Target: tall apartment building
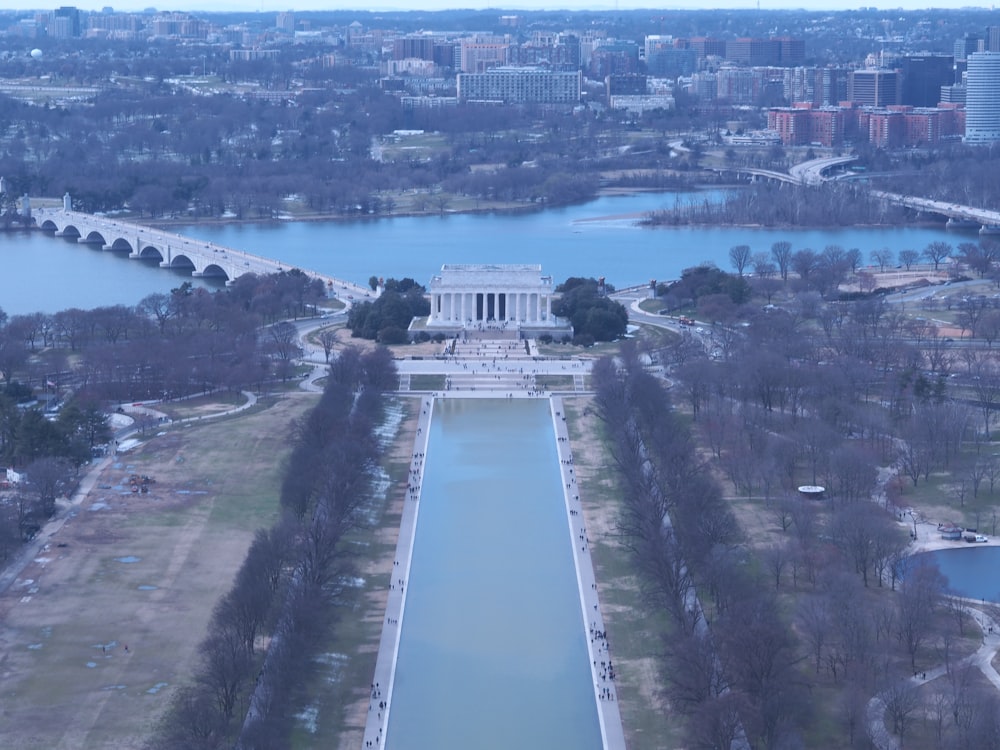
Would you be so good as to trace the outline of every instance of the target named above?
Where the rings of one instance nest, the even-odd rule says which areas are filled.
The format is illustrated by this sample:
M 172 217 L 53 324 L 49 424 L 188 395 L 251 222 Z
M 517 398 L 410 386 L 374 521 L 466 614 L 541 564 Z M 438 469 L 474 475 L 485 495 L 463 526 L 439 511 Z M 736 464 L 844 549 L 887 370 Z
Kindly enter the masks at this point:
M 63 6 L 56 9 L 53 13 L 52 23 L 50 27 L 50 31 L 51 35 L 57 38 L 73 38 L 81 36 L 81 29 L 80 12 L 76 7 L 70 6 Z
M 835 105 L 848 100 L 848 92 L 849 70 L 845 68 L 831 67 L 825 67 L 816 71 L 813 103 L 823 106 Z
M 609 75 L 627 75 L 639 73 L 639 62 L 638 45 L 631 41 L 613 40 L 604 40 L 592 49 L 588 67 L 591 78 L 602 79 Z
M 809 104 L 805 103 L 791 108 L 776 108 L 768 111 L 768 128 L 777 132 L 783 145 L 799 145 L 818 144 L 828 147 L 838 146 L 843 142 L 844 130 L 844 111 L 839 108 L 814 108 Z
M 576 104 L 580 101 L 582 90 L 582 71 L 557 71 L 538 68 L 508 67 L 496 67 L 481 73 L 460 73 L 457 77 L 457 94 L 460 101 L 498 101 L 509 103 Z
M 275 28 L 286 33 L 293 34 L 295 31 L 295 17 L 293 13 L 289 11 L 290 12 L 279 12 L 276 16 Z
M 468 41 L 462 40 L 460 50 L 460 70 L 464 73 L 479 73 L 494 67 L 507 65 L 510 60 L 510 42 L 506 40 L 478 41 Z
M 1000 141 L 1000 52 L 978 52 L 968 56 L 966 103 L 965 143 L 982 144 Z
M 411 59 L 412 58 L 424 60 L 433 61 L 434 57 L 435 38 L 430 36 L 405 36 L 393 40 L 393 58 L 396 60 Z

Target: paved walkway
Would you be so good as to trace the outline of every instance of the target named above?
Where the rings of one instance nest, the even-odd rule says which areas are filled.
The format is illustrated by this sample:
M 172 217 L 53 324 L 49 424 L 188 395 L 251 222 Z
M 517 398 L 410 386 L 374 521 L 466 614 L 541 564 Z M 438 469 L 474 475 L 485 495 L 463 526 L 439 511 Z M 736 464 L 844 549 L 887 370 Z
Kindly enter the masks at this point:
M 551 397 L 550 404 L 564 488 L 564 496 L 580 595 L 582 622 L 588 633 L 591 668 L 604 750 L 625 750 L 625 742 L 614 678 L 614 668 L 600 604 L 584 519 L 580 511 L 580 500 L 561 398 Z M 406 599 L 406 584 L 408 580 L 420 501 L 425 457 L 435 397 L 422 396 L 420 400 L 420 413 L 393 568 L 371 691 L 363 748 L 381 747 L 386 739 L 391 699 Z M 482 397 L 503 397 L 498 394 L 479 392 Z M 523 392 L 516 397 L 526 397 Z
M 626 746 L 620 712 L 611 647 L 607 637 L 592 560 L 590 542 L 583 516 L 562 398 L 553 395 L 550 404 L 559 457 L 567 515 L 573 548 L 583 622 L 588 631 L 592 675 L 604 749 L 609 750 L 625 750 Z
M 964 658 L 950 668 L 954 669 L 970 665 L 979 669 L 982 674 L 1000 691 L 1000 675 L 991 663 L 1000 649 L 1000 626 L 986 611 L 969 603 L 979 600 L 965 600 L 967 609 L 982 629 L 982 644 L 977 651 Z M 883 694 L 877 694 L 869 702 L 867 708 L 867 720 L 870 739 L 877 750 L 901 750 L 902 746 L 898 737 L 886 727 L 885 718 L 887 707 Z M 949 665 L 941 665 L 933 669 L 922 671 L 901 681 L 915 688 L 948 674 Z
M 364 748 L 381 747 L 387 733 L 390 705 L 406 597 L 406 586 L 409 576 L 423 477 L 424 459 L 429 438 L 429 427 L 433 411 L 434 399 L 430 397 L 421 397 L 417 431 L 410 465 L 409 474 L 390 586 L 377 656 L 375 672 L 371 685 L 370 703 L 364 734 Z

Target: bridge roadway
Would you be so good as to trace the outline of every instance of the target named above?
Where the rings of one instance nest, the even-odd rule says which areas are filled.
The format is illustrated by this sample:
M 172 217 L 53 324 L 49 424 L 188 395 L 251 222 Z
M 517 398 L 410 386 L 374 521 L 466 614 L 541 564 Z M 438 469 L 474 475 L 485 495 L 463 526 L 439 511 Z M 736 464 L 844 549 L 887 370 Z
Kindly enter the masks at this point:
M 872 190 L 871 194 L 874 198 L 915 210 L 927 213 L 934 213 L 952 219 L 979 223 L 984 229 L 1000 227 L 1000 211 L 996 211 L 884 191 Z M 746 174 L 791 184 L 816 185 L 826 180 L 823 174 L 826 170 L 857 160 L 855 156 L 844 156 L 811 160 L 790 167 L 788 173 L 758 168 L 721 168 L 717 171 L 735 172 L 739 174 Z
M 984 228 L 991 228 L 1000 227 L 1000 211 L 984 209 L 947 202 L 881 191 L 872 191 L 873 197 L 927 213 L 934 213 L 961 221 L 969 221 L 979 223 Z
M 105 250 L 128 252 L 128 257 L 135 259 L 158 259 L 162 268 L 190 268 L 194 277 L 210 276 L 224 278 L 230 283 L 243 274 L 250 273 L 265 275 L 291 270 L 291 266 L 276 260 L 208 242 L 126 221 L 57 208 L 37 208 L 32 211 L 37 227 L 63 237 L 76 237 L 79 243 L 100 245 Z M 372 291 L 351 282 L 304 269 L 299 269 L 308 276 L 322 280 L 330 295 L 350 298 L 370 296 Z

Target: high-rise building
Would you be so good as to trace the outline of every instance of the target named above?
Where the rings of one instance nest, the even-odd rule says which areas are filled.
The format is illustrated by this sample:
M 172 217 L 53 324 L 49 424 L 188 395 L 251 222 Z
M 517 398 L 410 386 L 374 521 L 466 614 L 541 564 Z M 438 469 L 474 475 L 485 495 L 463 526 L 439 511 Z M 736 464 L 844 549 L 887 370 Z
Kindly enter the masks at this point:
M 816 77 L 814 87 L 814 103 L 824 106 L 835 105 L 848 100 L 848 88 L 849 70 L 845 68 L 828 67 L 816 70 Z
M 993 143 L 1000 140 L 1000 52 L 978 52 L 968 56 L 966 107 L 965 142 L 973 144 Z
M 902 76 L 897 70 L 865 69 L 852 71 L 848 80 L 848 100 L 864 106 L 873 107 L 883 107 L 900 104 L 901 90 Z
M 934 55 L 914 55 L 901 57 L 898 62 L 902 71 L 902 104 L 918 107 L 934 107 L 940 100 L 940 87 L 952 84 L 954 76 L 954 60 L 952 56 Z
M 477 39 L 470 41 L 462 40 L 460 50 L 460 69 L 466 73 L 472 73 L 483 72 L 491 68 L 505 65 L 509 62 L 510 46 L 509 41 L 496 39 L 495 40 L 481 41 Z
M 609 75 L 620 75 L 637 74 L 639 70 L 639 48 L 634 42 L 622 40 L 607 40 L 594 47 L 591 53 L 588 69 L 591 77 L 598 79 L 602 79 Z
M 276 17 L 275 27 L 279 30 L 291 34 L 295 32 L 295 18 L 293 12 L 279 12 Z
M 80 12 L 76 7 L 68 6 L 63 6 L 56 9 L 53 13 L 53 36 L 60 38 L 79 37 L 81 32 Z
M 399 60 L 413 58 L 425 60 L 433 60 L 434 56 L 435 38 L 430 36 L 407 36 L 395 39 L 393 43 L 393 55 L 394 59 Z
M 988 26 L 986 32 L 986 47 L 985 51 L 1000 52 L 1000 26 Z
M 954 43 L 954 57 L 956 61 L 964 61 L 971 54 L 982 50 L 985 41 L 978 34 L 966 34 Z

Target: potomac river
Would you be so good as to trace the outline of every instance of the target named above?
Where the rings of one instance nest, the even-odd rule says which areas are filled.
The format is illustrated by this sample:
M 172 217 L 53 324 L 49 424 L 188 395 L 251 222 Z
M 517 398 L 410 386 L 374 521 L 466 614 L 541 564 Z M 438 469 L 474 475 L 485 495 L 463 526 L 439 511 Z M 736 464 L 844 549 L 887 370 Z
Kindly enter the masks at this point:
M 824 229 L 790 229 L 689 227 L 648 229 L 636 225 L 643 213 L 719 197 L 718 191 L 692 193 L 649 193 L 602 197 L 588 203 L 527 214 L 461 214 L 346 221 L 287 222 L 182 226 L 172 231 L 273 258 L 298 267 L 365 284 L 370 276 L 411 277 L 425 285 L 444 263 L 537 263 L 558 282 L 570 276 L 603 276 L 618 288 L 678 277 L 683 269 L 708 260 L 729 271 L 728 251 L 733 245 L 748 244 L 753 252 L 769 252 L 772 242 L 788 240 L 795 250 L 808 248 L 818 251 L 829 245 L 861 249 L 866 262 L 872 249 L 921 250 L 933 241 L 944 240 L 954 245 L 971 237 L 942 229 L 919 227 Z M 0 233 L 0 261 L 5 269 L 0 279 L 0 307 L 10 314 L 135 303 L 151 292 L 165 292 L 186 280 L 176 272 L 35 232 Z M 218 281 L 194 279 L 198 286 L 220 285 Z

